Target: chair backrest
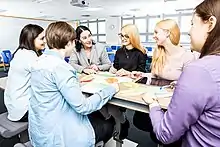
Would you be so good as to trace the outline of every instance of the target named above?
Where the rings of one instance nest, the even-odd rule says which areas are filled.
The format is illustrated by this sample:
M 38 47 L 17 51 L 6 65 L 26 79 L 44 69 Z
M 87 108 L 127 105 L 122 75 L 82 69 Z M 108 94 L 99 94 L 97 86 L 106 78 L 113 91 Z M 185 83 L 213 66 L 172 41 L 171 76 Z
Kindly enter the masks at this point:
M 104 147 L 104 143 L 105 142 L 101 141 L 99 142 L 94 146 L 97 147 Z
M 68 63 L 70 58 L 71 57 L 65 57 L 64 60 Z
M 3 50 L 1 54 L 3 58 L 3 62 L 6 64 L 9 64 L 12 59 L 12 55 L 10 50 Z
M 108 56 L 110 61 L 111 61 L 112 64 L 114 61 L 115 55 L 114 54 L 109 54 Z
M 112 48 L 107 46 L 106 49 L 107 52 L 112 52 Z

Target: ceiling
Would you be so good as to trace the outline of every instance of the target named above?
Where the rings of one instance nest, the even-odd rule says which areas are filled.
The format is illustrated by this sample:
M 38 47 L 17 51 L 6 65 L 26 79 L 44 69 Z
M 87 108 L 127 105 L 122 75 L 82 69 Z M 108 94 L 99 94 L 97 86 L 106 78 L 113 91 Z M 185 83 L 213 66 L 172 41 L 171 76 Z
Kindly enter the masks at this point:
M 47 0 L 48 2 L 43 3 L 39 3 L 34 0 L 0 0 L 0 15 L 12 16 L 19 17 L 34 18 L 52 20 L 63 20 L 67 21 L 76 20 L 104 18 L 110 16 L 117 16 L 136 15 L 157 14 L 161 14 L 162 12 L 169 13 L 175 13 L 177 9 L 194 8 L 202 0 L 166 0 L 171 2 L 164 2 L 164 0 L 85 0 L 90 3 L 88 8 L 83 8 L 72 6 L 70 3 L 71 0 Z M 87 17 L 82 17 L 82 15 L 90 15 Z

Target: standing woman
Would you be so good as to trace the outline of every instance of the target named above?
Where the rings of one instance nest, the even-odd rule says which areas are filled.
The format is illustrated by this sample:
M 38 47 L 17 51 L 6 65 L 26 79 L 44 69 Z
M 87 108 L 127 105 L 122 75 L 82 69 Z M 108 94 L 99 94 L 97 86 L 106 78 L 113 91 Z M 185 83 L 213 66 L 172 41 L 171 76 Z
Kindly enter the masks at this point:
M 97 72 L 98 71 L 107 71 L 109 70 L 111 66 L 111 62 L 108 57 L 107 50 L 106 52 L 105 46 L 99 43 L 95 43 L 92 38 L 92 34 L 90 30 L 85 26 L 78 26 L 76 30 L 76 45 L 74 50 L 73 51 L 69 61 L 72 66 L 80 73 L 92 74 Z
M 220 103 L 219 99 L 220 91 L 220 68 L 219 64 L 220 56 L 220 0 L 205 0 L 196 7 L 193 16 L 190 33 L 191 43 L 191 47 L 192 49 L 201 53 L 200 59 L 192 63 L 185 67 L 178 81 L 171 101 L 165 114 L 155 99 L 148 99 L 143 97 L 150 107 L 150 116 L 155 134 L 158 140 L 159 140 L 165 144 L 171 143 L 182 137 L 182 147 L 197 147 L 202 146 L 207 147 L 213 146 L 217 147 L 220 143 L 220 127 L 219 123 L 220 119 Z
M 146 64 L 146 49 L 141 45 L 139 33 L 138 29 L 135 25 L 131 24 L 129 24 L 122 27 L 121 32 L 119 35 L 120 39 L 121 39 L 122 47 L 116 51 L 113 67 L 111 67 L 110 72 L 113 73 L 114 73 L 120 76 L 128 76 L 133 71 L 138 71 L 145 72 Z
M 12 121 L 28 121 L 28 109 L 29 99 L 31 98 L 30 79 L 30 68 L 33 62 L 42 54 L 42 50 L 45 48 L 44 29 L 41 27 L 37 25 L 32 24 L 28 24 L 22 29 L 19 40 L 19 45 L 13 55 L 13 58 L 10 64 L 10 70 L 9 68 L 8 78 L 5 90 L 4 97 L 4 102 L 8 111 L 8 119 Z

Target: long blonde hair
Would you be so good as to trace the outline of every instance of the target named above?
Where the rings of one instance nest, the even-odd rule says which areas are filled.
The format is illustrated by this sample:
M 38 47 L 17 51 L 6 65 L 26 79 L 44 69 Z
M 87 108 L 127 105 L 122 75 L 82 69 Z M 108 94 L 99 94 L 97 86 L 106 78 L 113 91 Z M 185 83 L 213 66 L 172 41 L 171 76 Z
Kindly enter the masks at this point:
M 135 26 L 137 25 L 132 24 L 128 24 L 124 26 L 123 26 L 121 30 L 123 30 L 129 37 L 131 43 L 133 47 L 138 49 L 139 50 L 143 53 L 146 54 L 146 49 L 141 45 L 139 32 L 137 27 Z
M 177 24 L 174 20 L 170 19 L 166 19 L 157 23 L 156 26 L 157 27 L 164 30 L 168 30 L 170 32 L 169 37 L 170 40 L 172 44 L 177 46 L 179 45 L 180 37 L 180 30 Z M 151 69 L 152 73 L 157 75 L 161 72 L 164 67 L 164 66 L 166 59 L 166 49 L 162 46 L 158 45 L 156 49 L 154 51 L 152 60 Z

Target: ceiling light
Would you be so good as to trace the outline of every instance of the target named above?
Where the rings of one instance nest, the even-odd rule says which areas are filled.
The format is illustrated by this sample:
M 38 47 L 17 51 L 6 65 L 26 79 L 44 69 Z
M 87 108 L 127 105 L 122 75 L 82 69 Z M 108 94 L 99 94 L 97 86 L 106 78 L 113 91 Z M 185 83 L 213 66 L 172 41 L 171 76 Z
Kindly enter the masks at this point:
M 41 3 L 45 3 L 53 1 L 54 0 L 31 0 L 34 2 Z
M 130 9 L 130 11 L 137 12 L 137 11 L 141 11 L 141 9 L 137 8 L 133 8 L 135 9 Z
M 84 14 L 80 16 L 84 17 L 90 17 L 90 15 L 88 14 Z

